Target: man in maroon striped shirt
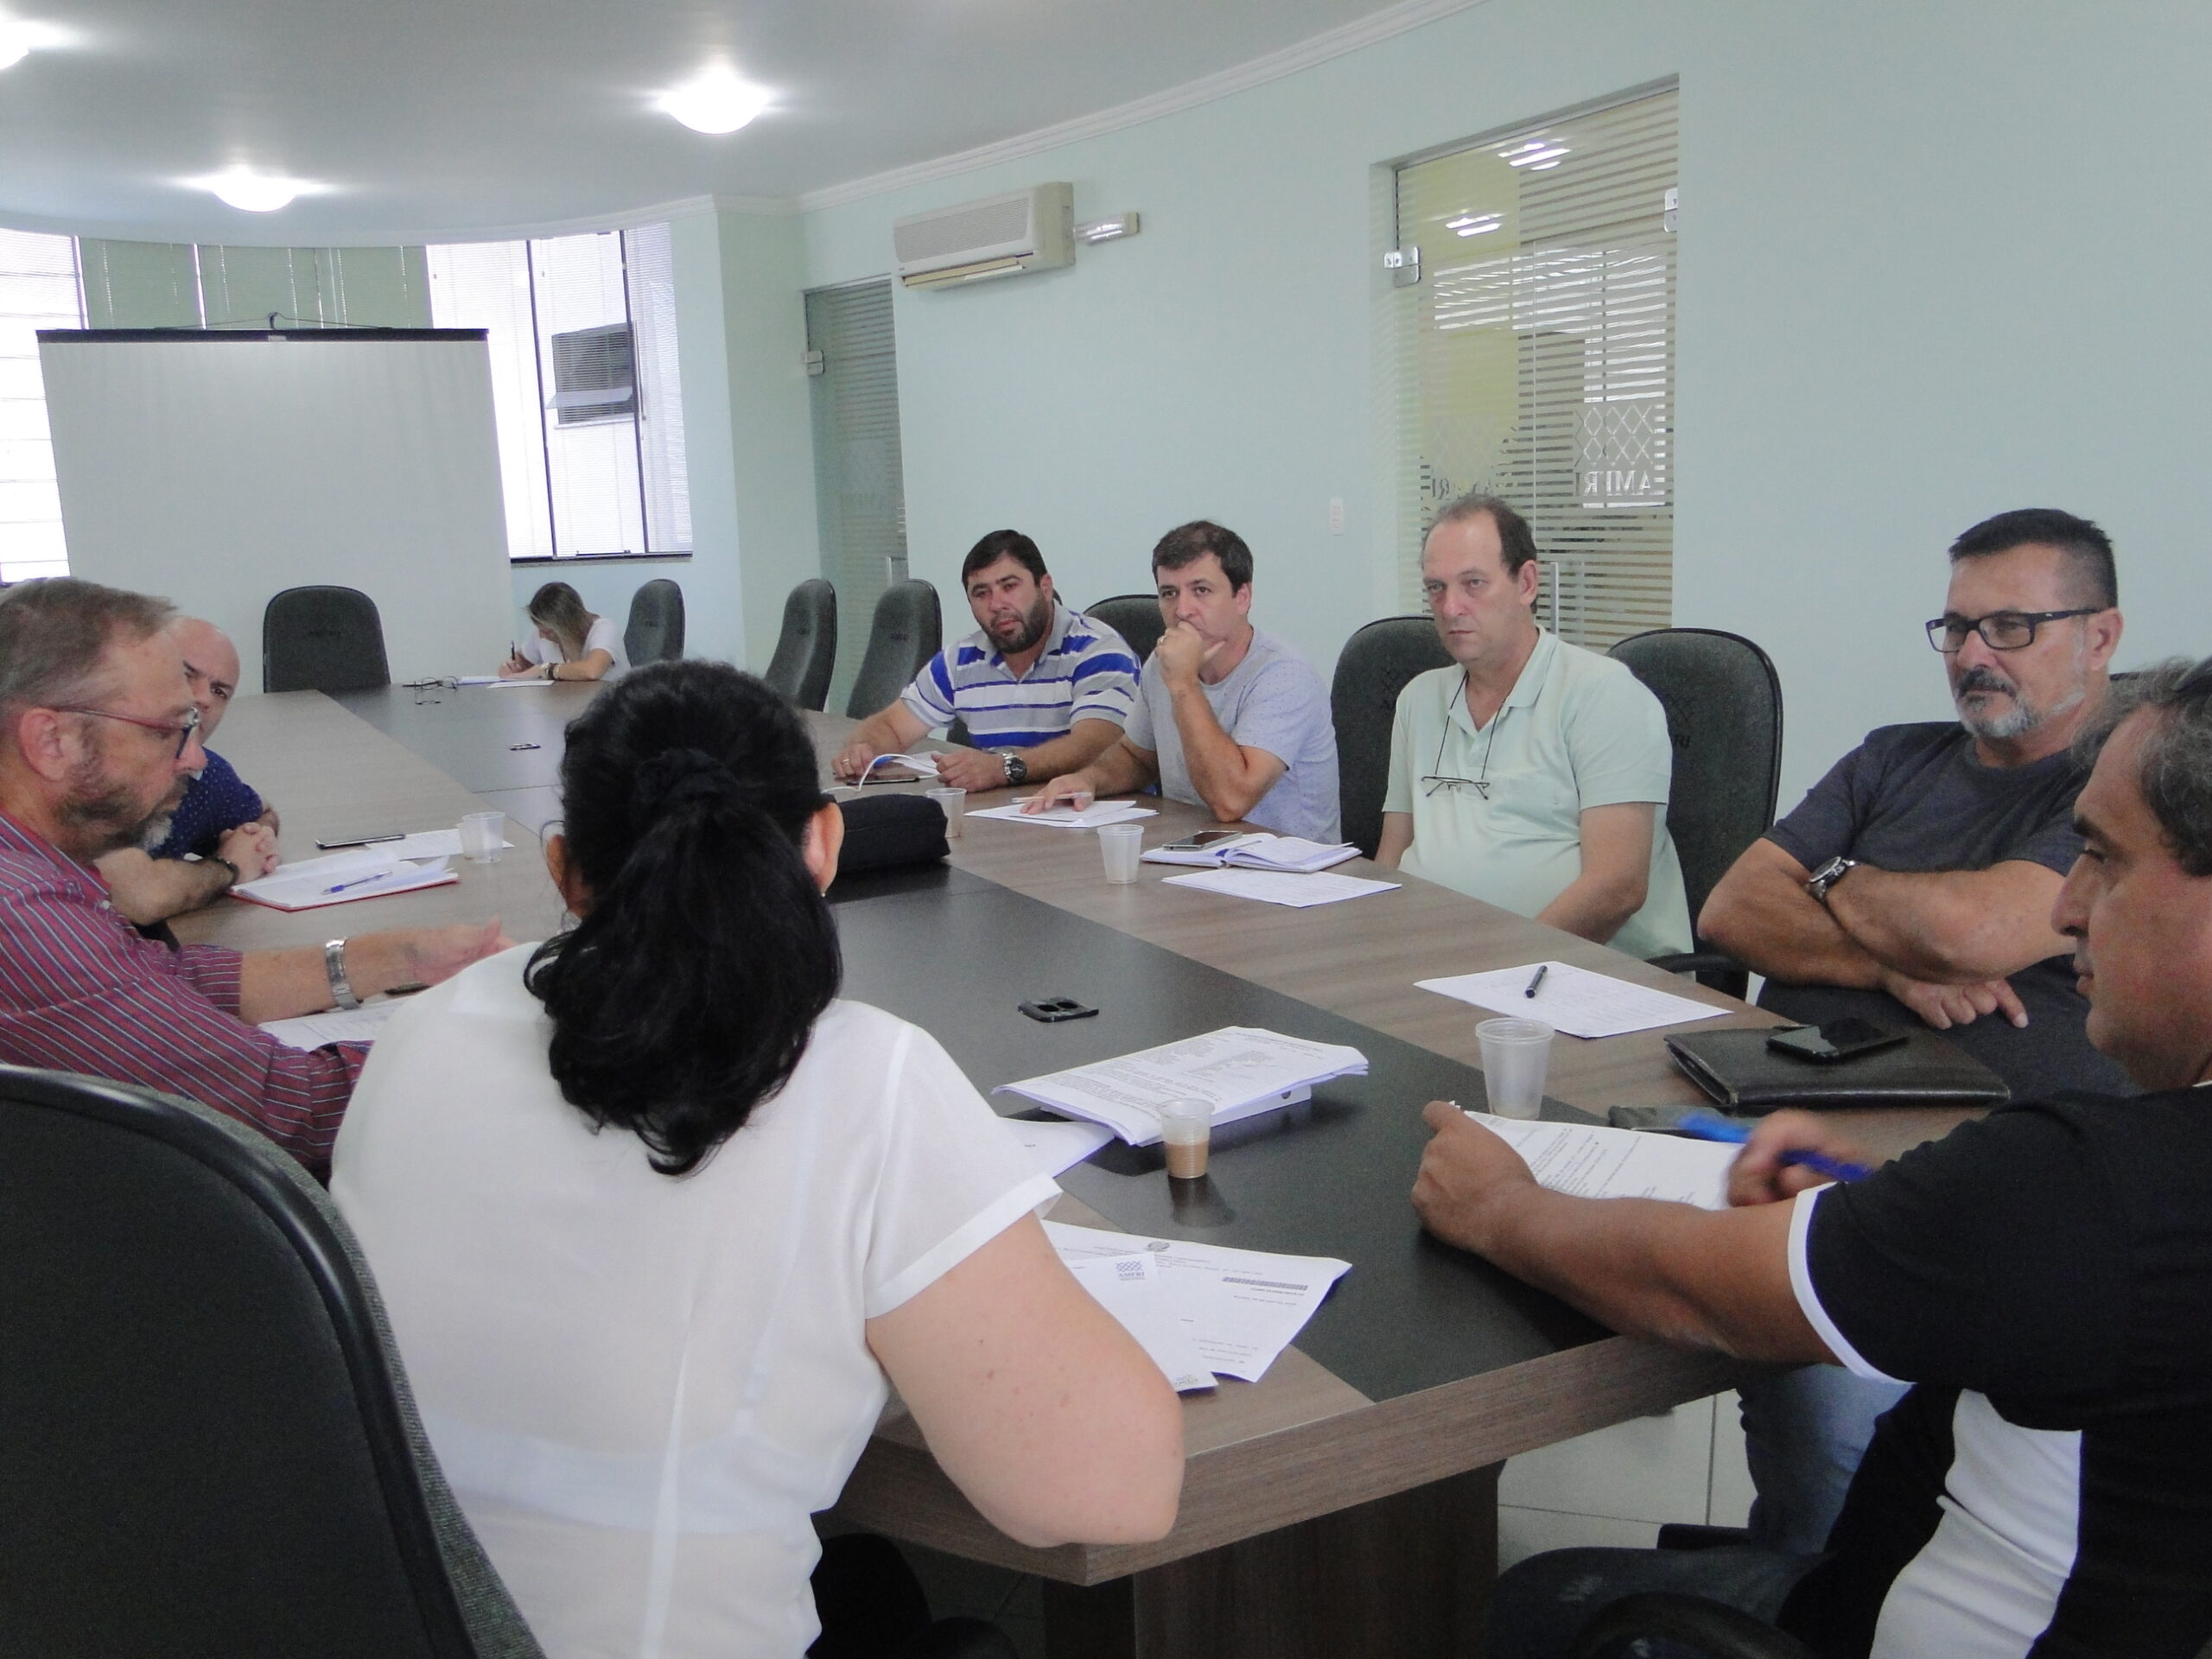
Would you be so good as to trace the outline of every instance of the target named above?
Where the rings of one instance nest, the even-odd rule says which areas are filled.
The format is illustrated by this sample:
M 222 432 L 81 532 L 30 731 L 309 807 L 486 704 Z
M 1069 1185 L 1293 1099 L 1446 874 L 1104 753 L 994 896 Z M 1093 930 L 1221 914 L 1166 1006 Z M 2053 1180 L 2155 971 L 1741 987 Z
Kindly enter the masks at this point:
M 188 775 L 205 766 L 194 702 L 166 601 L 67 578 L 21 583 L 0 598 L 0 1060 L 137 1084 L 192 1097 L 259 1128 L 311 1169 L 322 1170 L 366 1050 L 357 1044 L 295 1051 L 255 1028 L 255 1023 L 314 1012 L 408 982 L 435 982 L 506 944 L 497 924 L 360 935 L 330 954 L 320 949 L 245 953 L 207 945 L 173 950 L 142 938 L 112 906 L 92 861 L 138 842 L 150 822 L 181 799 Z

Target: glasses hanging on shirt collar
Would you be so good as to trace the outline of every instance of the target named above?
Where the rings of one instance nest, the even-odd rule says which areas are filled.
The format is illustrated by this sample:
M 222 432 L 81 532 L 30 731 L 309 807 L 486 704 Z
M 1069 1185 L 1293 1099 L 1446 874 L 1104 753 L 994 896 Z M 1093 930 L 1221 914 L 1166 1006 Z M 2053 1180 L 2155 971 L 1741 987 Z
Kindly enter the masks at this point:
M 1425 787 L 1425 798 L 1432 798 L 1440 790 L 1450 789 L 1455 793 L 1463 789 L 1472 789 L 1481 799 L 1487 800 L 1491 785 L 1487 779 L 1487 768 L 1497 729 L 1509 710 L 1510 705 L 1502 705 L 1491 721 L 1478 777 L 1469 779 L 1440 773 L 1440 766 L 1450 731 L 1449 714 L 1451 705 L 1447 705 L 1443 731 L 1431 774 L 1423 775 L 1419 780 Z M 1454 697 L 1463 704 L 1470 680 L 1465 670 Z

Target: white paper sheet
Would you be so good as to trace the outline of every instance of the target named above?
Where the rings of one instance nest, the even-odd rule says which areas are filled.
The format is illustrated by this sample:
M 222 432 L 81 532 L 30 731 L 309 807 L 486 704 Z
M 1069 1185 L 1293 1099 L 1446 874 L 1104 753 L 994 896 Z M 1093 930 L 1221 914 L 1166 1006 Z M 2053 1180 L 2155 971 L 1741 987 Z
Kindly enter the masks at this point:
M 1158 815 L 1155 810 L 1141 807 L 1129 802 L 1098 802 L 1079 812 L 1069 808 L 1052 808 L 1033 814 L 1025 811 L 1020 804 L 969 811 L 968 817 L 1001 820 L 1065 830 L 1092 830 L 1104 824 L 1134 821 Z
M 302 911 L 452 882 L 457 880 L 442 857 L 422 862 L 403 861 L 391 849 L 399 843 L 385 843 L 281 866 L 275 874 L 231 888 L 232 897 L 286 911 Z
M 1069 1264 L 1142 1252 L 1155 1259 L 1166 1287 L 1199 1352 L 1215 1373 L 1256 1382 L 1299 1333 L 1351 1264 L 1334 1258 L 1293 1255 L 1145 1237 L 1046 1222 L 1045 1229 L 1063 1261 Z
M 545 687 L 555 682 L 536 676 L 522 676 L 512 677 L 466 677 L 460 683 L 465 685 L 476 684 L 486 685 L 494 689 L 524 689 Z
M 1728 1207 L 1726 1193 L 1728 1172 L 1739 1147 L 1671 1135 L 1538 1120 L 1520 1120 L 1470 1112 L 1468 1116 L 1515 1146 L 1541 1185 L 1556 1192 L 1587 1198 L 1649 1198 L 1720 1211 Z
M 495 685 L 502 683 L 498 676 L 464 676 L 456 677 L 455 684 L 460 687 L 485 686 Z
M 1716 1017 L 1727 1010 L 1555 961 L 1486 972 L 1417 982 L 1418 987 L 1501 1014 L 1536 1019 L 1581 1039 L 1611 1036 Z M 1535 998 L 1525 995 L 1525 989 L 1541 965 L 1547 972 Z
M 1004 1120 L 1017 1135 L 1039 1172 L 1055 1177 L 1086 1159 L 1115 1138 L 1113 1131 L 1103 1124 L 1079 1121 L 1045 1121 L 1016 1118 Z
M 1400 884 L 1362 878 L 1320 874 L 1304 874 L 1231 868 L 1166 878 L 1165 883 L 1297 908 L 1313 907 L 1395 889 Z
M 1103 1124 L 1133 1145 L 1151 1145 L 1161 1137 L 1157 1108 L 1170 1099 L 1195 1099 L 1208 1102 L 1217 1126 L 1306 1097 L 1312 1084 L 1340 1076 L 1364 1074 L 1368 1063 L 1359 1051 L 1249 1027 L 1229 1027 L 1126 1056 L 1000 1086 L 1000 1092 L 1014 1092 L 1066 1115 Z
M 1216 1388 L 1217 1384 L 1153 1255 L 1141 1252 L 1084 1257 L 1065 1262 L 1077 1280 L 1138 1342 L 1179 1393 Z
M 260 1028 L 288 1046 L 306 1051 L 339 1041 L 372 1043 L 401 1001 L 395 999 L 366 1003 L 354 1010 L 337 1010 L 262 1023 Z
M 377 843 L 376 850 L 384 851 L 402 861 L 425 861 L 442 858 L 458 858 L 462 855 L 458 827 L 409 833 L 394 842 Z M 502 848 L 512 849 L 516 843 L 502 839 Z

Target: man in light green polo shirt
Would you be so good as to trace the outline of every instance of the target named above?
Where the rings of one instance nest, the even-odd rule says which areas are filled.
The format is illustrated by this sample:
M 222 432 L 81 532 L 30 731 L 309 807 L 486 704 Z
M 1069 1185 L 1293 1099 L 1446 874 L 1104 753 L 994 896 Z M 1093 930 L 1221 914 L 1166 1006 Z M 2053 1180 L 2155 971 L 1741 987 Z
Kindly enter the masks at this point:
M 1422 556 L 1422 584 L 1442 641 L 1455 664 L 1414 677 L 1397 699 L 1378 861 L 1639 957 L 1689 950 L 1692 938 L 1680 865 L 1664 823 L 1673 753 L 1661 705 L 1623 664 L 1546 633 L 1533 618 L 1540 574 L 1530 527 L 1510 506 L 1495 498 L 1471 494 L 1447 505 L 1429 531 Z

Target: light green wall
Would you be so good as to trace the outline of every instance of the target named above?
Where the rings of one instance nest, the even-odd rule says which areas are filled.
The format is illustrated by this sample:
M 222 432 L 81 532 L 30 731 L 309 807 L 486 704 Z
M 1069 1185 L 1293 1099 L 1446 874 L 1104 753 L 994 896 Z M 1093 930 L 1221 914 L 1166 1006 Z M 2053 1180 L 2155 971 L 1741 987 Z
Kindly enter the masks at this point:
M 422 247 L 282 248 L 152 244 L 88 239 L 79 242 L 89 327 L 190 327 L 261 322 L 275 312 L 281 326 L 296 322 L 428 328 L 431 323 L 425 255 Z
M 1896 0 L 1816 8 L 1755 0 L 1493 0 L 1417 30 L 1231 98 L 1033 157 L 807 214 L 805 283 L 819 285 L 887 271 L 893 218 L 1053 178 L 1074 181 L 1077 219 L 1141 210 L 1141 236 L 1080 253 L 1073 270 L 898 299 L 899 365 L 912 569 L 950 591 L 959 555 L 981 531 L 1010 523 L 1037 535 L 1068 594 L 1080 601 L 1142 585 L 1147 548 L 1165 527 L 1202 513 L 1238 527 L 1259 557 L 1257 616 L 1328 670 L 1343 638 L 1389 604 L 1387 340 L 1373 334 L 1387 217 L 1376 213 L 1378 169 L 1396 157 L 1675 75 L 1682 99 L 1676 621 L 1737 629 L 1765 643 L 1784 675 L 1790 732 L 1784 803 L 1872 724 L 1948 715 L 1939 666 L 1917 626 L 1941 607 L 1944 544 L 1974 519 L 2015 505 L 2060 505 L 2099 518 L 2116 537 L 2131 626 L 2123 658 L 2211 648 L 2198 443 L 2211 312 L 2201 297 L 2212 232 L 2188 212 L 2212 165 L 2212 107 L 2202 94 L 2212 11 L 2193 4 Z M 1346 499 L 1347 533 L 1328 533 L 1330 497 Z

